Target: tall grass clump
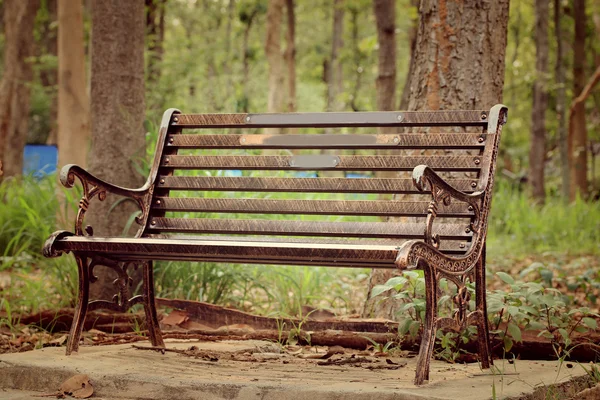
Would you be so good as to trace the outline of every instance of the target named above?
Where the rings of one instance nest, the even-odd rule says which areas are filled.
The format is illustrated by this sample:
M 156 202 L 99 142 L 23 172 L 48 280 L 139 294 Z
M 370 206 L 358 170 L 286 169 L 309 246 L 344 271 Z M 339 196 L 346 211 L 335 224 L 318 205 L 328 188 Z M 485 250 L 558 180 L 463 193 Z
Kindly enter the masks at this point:
M 50 175 L 42 178 L 26 177 L 4 179 L 0 184 L 0 271 L 10 271 L 11 285 L 2 292 L 2 296 L 5 300 L 3 308 L 11 307 L 13 311 L 32 312 L 40 309 L 72 304 L 75 297 L 77 276 L 74 262 L 71 257 L 62 257 L 55 259 L 47 259 L 42 256 L 42 246 L 51 233 L 58 229 L 57 221 L 62 219 L 65 210 L 60 210 L 57 194 L 57 183 L 56 175 Z M 76 194 L 65 192 L 66 204 L 77 205 Z
M 535 205 L 530 198 L 527 193 L 507 183 L 501 181 L 496 189 L 493 199 L 489 225 L 489 247 L 492 253 L 500 252 L 505 253 L 510 252 L 516 255 L 549 252 L 555 252 L 573 255 L 590 254 L 600 254 L 600 202 L 587 202 L 578 197 L 573 203 L 567 203 L 557 197 L 547 197 L 545 205 Z

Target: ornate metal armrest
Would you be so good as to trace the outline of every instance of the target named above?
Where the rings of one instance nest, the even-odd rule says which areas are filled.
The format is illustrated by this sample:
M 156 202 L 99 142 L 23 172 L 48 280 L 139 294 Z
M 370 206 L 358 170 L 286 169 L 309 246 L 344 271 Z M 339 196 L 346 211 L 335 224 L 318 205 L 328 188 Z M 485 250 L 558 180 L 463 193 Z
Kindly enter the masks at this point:
M 74 185 L 76 176 L 80 180 L 83 190 L 83 194 L 79 204 L 79 208 L 75 223 L 75 235 L 94 235 L 91 226 L 82 227 L 85 214 L 89 206 L 90 201 L 97 196 L 100 201 L 105 200 L 107 192 L 132 199 L 140 208 L 143 215 L 136 217 L 136 221 L 142 225 L 148 215 L 150 198 L 152 194 L 149 188 L 151 187 L 147 182 L 142 188 L 134 189 L 124 188 L 104 181 L 94 176 L 82 168 L 74 164 L 65 165 L 61 170 L 60 175 L 60 180 L 63 186 L 71 189 Z
M 439 236 L 432 233 L 433 223 L 437 215 L 438 206 L 442 203 L 447 206 L 455 199 L 469 204 L 469 210 L 474 212 L 474 219 L 469 228 L 475 233 L 479 231 L 481 204 L 485 191 L 480 191 L 469 194 L 460 191 L 451 186 L 432 169 L 425 165 L 420 165 L 414 168 L 412 177 L 414 185 L 421 191 L 426 190 L 428 185 L 432 193 L 432 199 L 429 205 L 424 236 L 425 242 L 435 248 L 439 248 Z

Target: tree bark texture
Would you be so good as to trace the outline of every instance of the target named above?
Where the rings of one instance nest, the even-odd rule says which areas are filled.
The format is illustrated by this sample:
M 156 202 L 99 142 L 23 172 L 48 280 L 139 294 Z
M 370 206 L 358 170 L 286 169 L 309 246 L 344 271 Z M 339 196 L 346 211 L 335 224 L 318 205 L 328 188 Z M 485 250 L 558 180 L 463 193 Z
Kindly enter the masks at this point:
M 4 178 L 22 174 L 23 164 L 23 152 L 27 136 L 30 101 L 30 90 L 28 84 L 33 79 L 33 70 L 29 58 L 33 56 L 34 46 L 34 23 L 36 14 L 39 7 L 39 0 L 15 0 L 4 2 L 4 24 L 5 32 L 4 65 L 2 80 L 0 82 L 0 160 L 3 165 Z
M 577 193 L 585 198 L 588 192 L 587 171 L 587 134 L 586 125 L 585 106 L 584 102 L 576 103 L 571 113 L 569 124 L 568 147 L 570 179 L 570 185 L 569 197 L 571 201 L 575 200 Z M 574 96 L 576 97 L 580 95 L 586 83 L 585 70 L 586 51 L 585 47 L 586 27 L 585 0 L 573 0 L 574 10 L 575 31 L 573 47 L 573 66 Z
M 284 0 L 269 0 L 267 12 L 265 49 L 269 69 L 268 88 L 268 97 L 267 106 L 268 112 L 282 112 L 284 109 L 284 84 L 283 59 L 281 49 L 281 28 L 283 16 Z
M 332 30 L 331 53 L 326 73 L 327 95 L 327 111 L 338 111 L 343 108 L 340 101 L 340 96 L 343 89 L 343 68 L 340 58 L 340 52 L 343 46 L 343 29 L 344 13 L 344 0 L 334 0 L 333 5 L 333 19 Z
M 466 109 L 488 109 L 495 104 L 501 102 L 502 98 L 509 4 L 509 0 L 490 0 L 475 2 L 466 2 L 455 0 L 422 0 L 419 9 L 419 24 L 414 55 L 414 70 L 409 79 L 409 97 L 407 109 L 411 111 Z M 370 293 L 373 286 L 384 283 L 393 275 L 387 270 L 373 270 L 368 287 L 368 298 L 363 311 L 363 317 L 380 317 L 394 319 L 399 303 L 390 299 L 371 298 Z
M 135 165 L 145 154 L 145 142 L 143 125 L 145 108 L 144 93 L 144 37 L 145 31 L 144 0 L 92 0 L 91 124 L 92 128 L 91 156 L 89 162 L 89 170 L 100 178 L 118 185 L 135 188 L 140 187 L 145 179 L 136 170 Z M 90 207 L 88 214 L 88 222 L 93 226 L 95 235 L 121 235 L 126 221 L 139 210 L 129 202 L 124 202 L 109 211 L 116 199 L 109 195 L 104 202 L 95 201 Z M 113 276 L 108 276 L 106 268 L 96 268 L 100 276 L 100 281 L 91 285 L 91 298 L 110 299 L 114 293 Z
M 286 0 L 287 22 L 287 31 L 286 40 L 287 44 L 285 57 L 287 65 L 288 99 L 288 104 L 287 111 L 292 112 L 296 111 L 296 57 L 295 34 L 296 21 L 295 20 L 295 7 L 294 0 Z
M 475 109 L 486 109 L 501 101 L 504 81 L 505 58 L 509 0 L 468 2 L 453 0 L 422 0 L 419 9 L 420 20 L 414 56 L 415 68 L 410 80 L 410 89 L 408 110 Z
M 544 170 L 546 155 L 546 137 L 545 116 L 548 103 L 547 79 L 548 75 L 548 34 L 549 0 L 536 0 L 536 15 L 535 19 L 536 27 L 535 32 L 536 54 L 536 78 L 533 89 L 533 100 L 531 120 L 531 137 L 529 157 L 529 181 L 531 185 L 533 198 L 539 203 L 543 204 L 545 200 Z
M 377 103 L 377 110 L 382 111 L 395 110 L 396 76 L 396 47 L 395 24 L 395 0 L 373 0 L 374 12 L 377 28 L 378 52 L 378 75 L 376 81 Z
M 557 136 L 559 149 L 561 170 L 561 190 L 563 199 L 567 200 L 569 197 L 570 182 L 567 131 L 566 106 L 566 82 L 564 56 L 564 41 L 561 18 L 561 0 L 554 0 L 554 16 L 556 48 L 555 79 L 557 88 L 556 97 L 556 112 L 558 121 Z

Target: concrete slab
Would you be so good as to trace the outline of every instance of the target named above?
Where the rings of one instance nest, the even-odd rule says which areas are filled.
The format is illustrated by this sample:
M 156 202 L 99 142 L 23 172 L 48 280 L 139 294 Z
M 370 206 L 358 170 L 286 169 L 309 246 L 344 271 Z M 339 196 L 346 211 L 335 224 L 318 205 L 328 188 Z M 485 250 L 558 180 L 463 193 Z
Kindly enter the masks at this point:
M 585 371 L 578 364 L 570 364 L 572 368 L 557 362 L 517 361 L 511 365 L 500 360 L 496 362 L 496 374 L 480 370 L 477 364 L 457 365 L 432 361 L 430 383 L 418 388 L 412 384 L 416 363 L 415 358 L 405 359 L 407 365 L 397 370 L 372 370 L 350 366 L 318 366 L 315 360 L 297 360 L 291 355 L 278 356 L 267 350 L 268 357 L 255 354 L 252 362 L 231 360 L 231 353 L 240 351 L 273 348 L 273 343 L 253 341 L 235 342 L 168 342 L 167 347 L 185 349 L 192 345 L 208 351 L 220 352 L 219 360 L 215 362 L 169 353 L 162 354 L 151 351 L 136 350 L 129 344 L 102 346 L 83 346 L 77 355 L 66 357 L 63 348 L 48 348 L 24 353 L 0 355 L 0 398 L 23 399 L 13 390 L 27 390 L 47 393 L 55 391 L 64 380 L 77 373 L 87 374 L 95 388 L 94 398 L 119 399 L 195 399 L 218 400 L 225 399 L 248 400 L 319 400 L 324 399 L 355 400 L 419 400 L 423 399 L 446 400 L 450 399 L 477 400 L 492 398 L 495 390 L 495 399 L 530 398 L 537 388 L 549 388 L 585 377 Z M 13 393 L 14 397 L 4 397 L 3 393 Z M 402 361 L 394 357 L 393 362 Z

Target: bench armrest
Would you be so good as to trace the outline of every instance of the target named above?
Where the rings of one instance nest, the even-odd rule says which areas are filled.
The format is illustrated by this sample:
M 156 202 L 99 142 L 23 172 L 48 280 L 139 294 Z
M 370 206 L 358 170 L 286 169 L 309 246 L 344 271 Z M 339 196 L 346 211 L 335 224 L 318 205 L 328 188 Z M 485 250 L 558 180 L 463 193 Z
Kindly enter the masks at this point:
M 479 231 L 480 212 L 484 191 L 480 191 L 472 193 L 465 193 L 456 189 L 449 184 L 432 169 L 425 165 L 420 165 L 414 168 L 412 177 L 414 185 L 421 191 L 425 190 L 429 187 L 433 196 L 428 208 L 428 215 L 426 221 L 426 227 L 424 236 L 425 242 L 439 249 L 439 237 L 432 232 L 433 227 L 433 223 L 437 215 L 438 207 L 442 204 L 449 205 L 453 199 L 469 204 L 469 210 L 474 211 L 474 219 L 469 228 L 474 232 Z
M 79 166 L 72 164 L 68 164 L 61 169 L 60 176 L 60 181 L 62 185 L 68 188 L 72 188 L 77 177 L 81 183 L 83 191 L 82 197 L 79 203 L 79 208 L 75 223 L 75 235 L 91 235 L 94 233 L 90 225 L 83 228 L 83 219 L 91 201 L 95 196 L 101 201 L 105 200 L 107 192 L 128 198 L 134 201 L 140 208 L 143 215 L 136 217 L 136 221 L 140 224 L 143 224 L 149 212 L 149 203 L 152 192 L 149 190 L 150 186 L 147 182 L 142 188 L 136 189 L 131 189 L 118 186 L 101 180 Z
M 418 265 L 420 261 L 436 265 L 441 269 L 452 272 L 465 272 L 473 268 L 480 256 L 485 237 L 485 231 L 482 226 L 481 209 L 484 197 L 485 191 L 479 191 L 472 193 L 465 193 L 456 189 L 449 184 L 432 169 L 425 165 L 419 165 L 413 169 L 413 183 L 421 192 L 429 188 L 432 193 L 432 199 L 429 205 L 424 236 L 424 241 L 416 240 L 406 241 L 399 249 L 396 264 L 399 269 L 423 268 Z M 439 251 L 440 238 L 432 233 L 433 223 L 437 214 L 439 204 L 449 205 L 453 199 L 467 203 L 475 215 L 469 227 L 474 232 L 473 243 L 465 255 L 455 257 L 444 254 Z

